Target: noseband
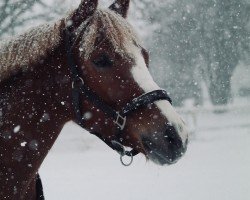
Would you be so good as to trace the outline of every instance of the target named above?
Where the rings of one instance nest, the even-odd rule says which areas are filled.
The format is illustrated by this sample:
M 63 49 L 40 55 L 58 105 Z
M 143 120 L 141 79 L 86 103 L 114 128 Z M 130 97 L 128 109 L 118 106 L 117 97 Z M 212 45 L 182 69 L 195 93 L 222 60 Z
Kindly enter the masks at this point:
M 109 105 L 105 102 L 94 92 L 85 84 L 81 76 L 80 69 L 76 63 L 73 56 L 72 47 L 72 40 L 70 32 L 66 28 L 65 33 L 66 43 L 67 57 L 67 61 L 70 69 L 72 81 L 72 100 L 74 109 L 76 116 L 77 122 L 81 127 L 85 128 L 83 120 L 84 120 L 84 116 L 83 111 L 81 100 L 81 96 L 86 99 L 99 109 L 108 117 L 112 119 L 114 124 L 117 128 L 117 131 L 115 135 L 115 139 L 111 141 L 106 140 L 106 139 L 99 135 L 97 135 L 100 139 L 104 141 L 107 145 L 120 154 L 120 158 L 123 165 L 128 166 L 132 163 L 133 157 L 139 153 L 137 150 L 133 149 L 130 151 L 125 150 L 125 147 L 121 144 L 123 131 L 126 126 L 127 118 L 129 114 L 143 107 L 145 107 L 157 101 L 162 100 L 166 100 L 172 103 L 172 101 L 165 90 L 156 90 L 143 94 L 140 96 L 135 98 L 130 102 L 125 105 L 120 111 L 116 110 Z M 128 164 L 124 164 L 123 157 L 128 156 L 132 159 Z

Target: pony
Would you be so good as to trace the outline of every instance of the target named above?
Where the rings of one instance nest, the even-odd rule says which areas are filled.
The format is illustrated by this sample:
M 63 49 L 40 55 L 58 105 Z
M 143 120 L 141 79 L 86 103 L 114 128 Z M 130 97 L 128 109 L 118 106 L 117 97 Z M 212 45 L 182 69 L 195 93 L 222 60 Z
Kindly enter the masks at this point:
M 65 17 L 52 24 L 41 25 L 9 41 L 3 42 L 0 46 L 0 193 L 0 199 L 27 199 L 32 200 L 44 198 L 41 192 L 41 182 L 38 175 L 38 170 L 66 122 L 73 121 L 91 133 L 97 136 L 120 154 L 121 158 L 126 155 L 132 157 L 138 153 L 144 154 L 146 158 L 160 165 L 174 164 L 184 154 L 187 148 L 188 134 L 187 128 L 182 119 L 171 105 L 171 100 L 165 90 L 161 89 L 153 80 L 148 70 L 149 66 L 149 55 L 130 24 L 126 21 L 130 0 L 117 0 L 107 9 L 98 9 L 98 0 L 82 0 L 78 8 Z M 133 148 L 129 152 L 124 149 L 125 146 Z

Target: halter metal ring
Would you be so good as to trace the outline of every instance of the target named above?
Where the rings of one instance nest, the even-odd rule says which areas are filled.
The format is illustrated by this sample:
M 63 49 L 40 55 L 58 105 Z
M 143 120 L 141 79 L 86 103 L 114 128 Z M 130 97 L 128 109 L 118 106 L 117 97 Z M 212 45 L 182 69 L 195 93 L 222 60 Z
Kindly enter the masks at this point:
M 120 160 L 123 166 L 127 166 L 126 167 L 131 165 L 133 162 L 133 156 L 131 152 L 126 151 L 123 155 L 121 153 L 120 158 Z M 130 160 L 130 161 L 131 162 L 125 163 L 123 159 L 126 155 L 127 157 L 129 154 Z
M 72 89 L 74 89 L 76 84 L 79 82 L 83 85 L 84 85 L 84 80 L 80 77 L 78 75 L 77 79 L 73 80 L 72 83 Z

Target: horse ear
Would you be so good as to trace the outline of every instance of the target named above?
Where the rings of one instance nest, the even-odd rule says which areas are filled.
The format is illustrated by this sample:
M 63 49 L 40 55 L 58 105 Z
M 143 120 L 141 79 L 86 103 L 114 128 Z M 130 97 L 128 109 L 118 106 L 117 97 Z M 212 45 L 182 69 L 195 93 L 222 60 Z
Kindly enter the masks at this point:
M 98 0 L 81 0 L 81 2 L 78 8 L 71 14 L 67 20 L 67 26 L 74 29 L 75 28 L 79 27 L 83 21 L 84 22 L 89 16 L 93 15 L 97 8 L 98 4 Z
M 127 16 L 128 11 L 130 2 L 130 0 L 117 0 L 108 8 L 116 12 L 122 16 L 122 17 L 126 18 Z

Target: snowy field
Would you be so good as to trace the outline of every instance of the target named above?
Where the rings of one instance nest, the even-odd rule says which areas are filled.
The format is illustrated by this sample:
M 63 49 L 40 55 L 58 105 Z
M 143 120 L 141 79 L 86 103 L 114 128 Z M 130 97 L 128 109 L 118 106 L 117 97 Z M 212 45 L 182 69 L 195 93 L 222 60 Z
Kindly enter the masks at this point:
M 144 156 L 140 155 L 136 157 L 132 167 L 123 167 L 120 163 L 118 155 L 110 149 L 98 139 L 77 127 L 71 123 L 67 124 L 53 148 L 46 159 L 40 171 L 44 186 L 46 200 L 148 200 L 250 200 L 250 109 L 242 109 L 221 114 L 205 113 L 198 114 L 196 132 L 192 137 L 187 153 L 176 165 L 161 167 L 145 160 Z

